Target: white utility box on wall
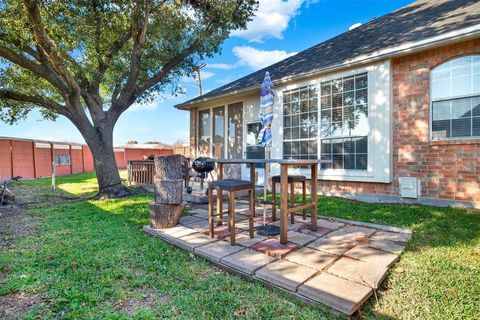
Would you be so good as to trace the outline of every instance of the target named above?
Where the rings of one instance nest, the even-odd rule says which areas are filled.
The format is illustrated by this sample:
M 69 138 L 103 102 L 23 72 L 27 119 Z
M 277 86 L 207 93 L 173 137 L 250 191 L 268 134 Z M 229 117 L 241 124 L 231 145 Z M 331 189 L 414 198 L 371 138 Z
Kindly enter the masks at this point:
M 400 196 L 404 198 L 419 198 L 417 197 L 421 195 L 421 180 L 417 178 L 413 177 L 399 177 L 399 182 Z

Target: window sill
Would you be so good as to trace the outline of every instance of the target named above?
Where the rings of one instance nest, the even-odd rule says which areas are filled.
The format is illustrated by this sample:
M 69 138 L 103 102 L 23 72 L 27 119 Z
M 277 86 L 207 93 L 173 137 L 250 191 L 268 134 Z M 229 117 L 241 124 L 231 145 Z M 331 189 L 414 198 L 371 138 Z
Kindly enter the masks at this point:
M 480 138 L 476 138 L 478 139 L 474 139 L 454 140 L 431 140 L 428 144 L 432 146 L 437 145 L 441 146 L 444 145 L 463 145 L 480 144 Z

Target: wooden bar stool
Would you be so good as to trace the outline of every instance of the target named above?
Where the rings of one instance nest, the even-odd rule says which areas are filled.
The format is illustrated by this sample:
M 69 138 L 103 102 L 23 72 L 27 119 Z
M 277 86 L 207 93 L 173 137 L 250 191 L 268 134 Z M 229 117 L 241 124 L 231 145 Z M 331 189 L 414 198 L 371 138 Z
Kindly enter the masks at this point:
M 306 204 L 306 177 L 301 175 L 288 175 L 288 183 L 290 186 L 290 205 L 293 206 L 295 205 L 295 195 L 294 191 L 295 183 L 302 183 L 302 196 L 303 204 Z M 272 176 L 272 220 L 275 221 L 276 219 L 276 184 L 280 182 L 280 175 L 275 175 L 277 176 Z M 295 214 L 293 211 L 291 214 L 291 223 L 294 224 L 295 220 Z M 303 210 L 303 220 L 307 219 L 306 218 L 306 210 Z
M 230 240 L 231 245 L 235 245 L 235 193 L 244 191 L 248 191 L 249 195 L 249 213 L 248 217 L 249 223 L 249 234 L 252 239 L 254 235 L 254 230 L 253 225 L 255 213 L 254 188 L 251 181 L 232 179 L 221 179 L 213 182 L 209 184 L 208 192 L 209 202 L 208 208 L 209 214 L 209 236 L 214 238 L 214 217 L 216 216 L 221 226 L 223 211 L 223 196 L 222 198 L 223 191 L 227 191 L 229 193 L 228 202 L 228 217 L 231 242 Z M 217 190 L 217 214 L 213 214 L 213 189 Z M 221 197 L 219 202 L 218 197 Z M 238 214 L 244 216 L 244 214 Z

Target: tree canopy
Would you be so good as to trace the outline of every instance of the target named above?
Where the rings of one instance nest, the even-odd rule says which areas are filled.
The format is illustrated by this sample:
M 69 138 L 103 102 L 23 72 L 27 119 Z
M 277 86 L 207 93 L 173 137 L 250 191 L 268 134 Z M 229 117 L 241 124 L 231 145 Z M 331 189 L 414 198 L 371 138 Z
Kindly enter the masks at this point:
M 101 190 L 122 184 L 114 163 L 113 144 L 113 128 L 121 114 L 134 103 L 147 102 L 166 91 L 174 94 L 179 92 L 178 79 L 183 76 L 191 76 L 199 62 L 219 52 L 222 44 L 232 30 L 245 28 L 257 6 L 256 0 L 69 0 L 0 0 L 0 120 L 12 124 L 26 117 L 33 108 L 39 108 L 45 118 L 54 119 L 60 115 L 65 116 L 77 127 L 92 151 Z

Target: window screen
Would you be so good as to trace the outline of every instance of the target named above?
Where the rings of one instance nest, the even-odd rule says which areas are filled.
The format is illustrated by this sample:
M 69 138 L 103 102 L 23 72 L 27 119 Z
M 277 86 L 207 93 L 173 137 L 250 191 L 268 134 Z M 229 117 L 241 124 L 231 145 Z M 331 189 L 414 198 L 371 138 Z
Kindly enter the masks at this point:
M 316 86 L 306 86 L 300 88 L 283 92 L 283 109 L 284 113 L 283 122 L 283 155 L 285 159 L 318 159 L 318 154 L 317 150 L 318 138 L 318 98 Z
M 363 73 L 356 75 L 336 79 L 329 81 L 321 82 L 321 125 L 320 129 L 321 139 L 321 159 L 331 161 L 331 164 L 322 164 L 321 169 L 367 170 L 368 141 L 367 136 L 369 131 L 368 118 L 368 77 L 367 73 Z
M 480 55 L 475 55 L 458 58 L 447 62 L 433 69 L 431 75 L 431 91 L 432 101 L 431 124 L 431 135 L 434 140 L 454 138 L 476 137 L 480 137 Z

